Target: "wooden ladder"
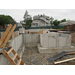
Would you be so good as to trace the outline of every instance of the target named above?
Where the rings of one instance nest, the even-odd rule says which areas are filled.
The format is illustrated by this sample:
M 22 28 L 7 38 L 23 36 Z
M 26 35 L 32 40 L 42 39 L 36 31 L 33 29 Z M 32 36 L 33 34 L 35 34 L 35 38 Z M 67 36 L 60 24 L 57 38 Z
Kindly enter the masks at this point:
M 4 39 L 5 40 L 1 42 L 3 42 L 1 46 L 0 47 L 3 48 L 5 47 L 11 36 L 16 27 L 16 25 L 14 25 L 11 30 L 10 30 L 6 36 L 8 36 Z M 10 26 L 10 25 L 9 24 L 9 26 Z M 5 32 L 6 32 L 6 31 L 5 30 Z
M 25 65 L 24 61 L 23 61 L 14 49 L 10 46 L 8 46 L 12 48 L 8 51 L 4 50 L 2 52 L 4 55 L 9 61 L 12 65 L 21 65 L 19 64 Z M 13 26 L 13 28 L 11 24 L 10 24 L 4 33 L 0 40 L 0 48 L 4 49 L 12 34 L 16 27 L 16 25 Z M 14 55 L 14 57 L 12 59 L 11 56 L 8 54 L 10 54 L 11 51 Z M 17 58 L 19 60 L 17 64 L 16 64 L 14 60 Z
M 9 61 L 12 65 L 20 65 L 21 64 L 22 65 L 26 65 L 24 62 L 17 53 L 10 45 L 9 48 L 12 48 L 8 51 L 4 50 L 2 52 L 4 55 Z M 14 57 L 12 59 L 11 56 L 9 54 L 12 52 L 14 55 Z M 15 59 L 17 58 L 18 59 L 18 63 L 15 63 Z
M 1 46 L 2 45 L 4 41 L 7 36 L 7 35 L 12 27 L 12 25 L 10 24 L 4 33 L 0 40 L 0 48 Z

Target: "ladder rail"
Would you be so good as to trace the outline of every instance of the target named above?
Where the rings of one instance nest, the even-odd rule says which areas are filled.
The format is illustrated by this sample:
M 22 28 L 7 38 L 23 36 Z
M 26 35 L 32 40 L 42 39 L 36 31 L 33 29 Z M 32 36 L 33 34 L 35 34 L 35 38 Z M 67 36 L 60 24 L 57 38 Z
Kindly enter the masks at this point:
M 7 35 L 12 27 L 11 23 L 7 28 L 3 35 L 2 36 L 0 40 L 0 46 L 1 46 L 5 39 Z
M 6 50 L 4 50 L 2 52 L 4 55 L 9 61 L 12 65 L 18 65 L 23 64 L 21 65 L 26 65 L 24 62 L 17 53 L 11 46 L 8 46 L 12 48 L 7 52 Z M 11 51 L 14 55 L 12 59 L 9 54 Z M 16 63 L 15 62 L 16 57 L 18 60 L 18 64 Z
M 9 33 L 8 33 L 6 38 L 4 42 L 1 46 L 1 48 L 4 48 L 6 45 L 12 34 L 16 27 L 16 26 L 15 24 Z
M 13 61 L 12 60 L 12 59 L 9 55 L 9 53 L 8 55 L 6 50 L 2 51 L 2 52 L 4 55 L 9 61 L 12 65 L 16 65 L 17 64 Z

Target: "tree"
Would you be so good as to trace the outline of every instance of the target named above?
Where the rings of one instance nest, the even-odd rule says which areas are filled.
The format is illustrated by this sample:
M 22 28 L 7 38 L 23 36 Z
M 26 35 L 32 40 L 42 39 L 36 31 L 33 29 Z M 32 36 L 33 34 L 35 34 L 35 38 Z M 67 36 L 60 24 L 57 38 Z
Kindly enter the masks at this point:
M 66 22 L 73 21 L 69 19 L 70 20 L 66 20 L 68 21 Z
M 26 27 L 31 27 L 32 20 L 27 20 L 25 26 Z
M 59 26 L 58 25 L 60 22 L 61 21 L 55 20 L 54 19 L 53 23 L 55 26 Z
M 32 17 L 29 15 L 27 9 L 24 15 L 24 17 L 25 27 L 30 27 L 32 22 Z
M 52 26 L 54 18 L 52 16 L 50 19 L 50 23 Z
M 24 22 L 26 22 L 28 20 L 32 20 L 32 17 L 29 15 L 27 9 L 24 15 Z
M 16 22 L 11 16 L 7 15 L 0 15 L 0 25 L 4 27 L 5 24 L 16 24 Z
M 66 22 L 66 19 L 62 19 L 64 20 L 61 20 L 61 22 Z

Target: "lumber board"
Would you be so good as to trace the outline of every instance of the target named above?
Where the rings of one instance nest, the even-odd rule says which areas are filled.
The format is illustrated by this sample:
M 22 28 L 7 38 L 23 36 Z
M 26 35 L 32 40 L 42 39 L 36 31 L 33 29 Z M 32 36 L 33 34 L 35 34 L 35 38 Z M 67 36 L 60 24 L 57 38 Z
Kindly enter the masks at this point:
M 21 58 L 21 63 L 22 65 L 26 65 L 22 59 Z
M 19 60 L 21 59 L 21 64 L 24 65 L 26 65 L 23 60 L 22 60 L 19 55 L 17 54 L 16 58 Z M 15 56 L 16 52 L 13 48 L 12 52 Z
M 20 65 L 21 61 L 21 60 L 20 58 L 17 65 Z
M 7 28 L 0 40 L 0 46 L 1 46 L 5 39 L 12 26 L 11 23 Z
M 12 59 L 12 60 L 16 60 L 15 59 L 17 55 L 17 52 Z
M 8 55 L 6 50 L 2 51 L 2 52 L 4 55 L 9 61 L 12 65 L 16 65 L 15 61 L 13 61 L 11 57 Z
M 7 53 L 9 54 L 13 49 L 12 47 Z
M 69 61 L 74 60 L 75 58 L 71 58 L 69 59 L 68 59 L 60 61 L 54 62 L 54 64 L 57 64 Z
M 16 27 L 16 25 L 14 25 L 10 32 L 8 34 L 4 42 L 1 46 L 1 48 L 4 48 L 9 40 L 9 39 L 11 36 Z
M 9 61 L 12 65 L 18 65 L 23 64 L 21 65 L 26 65 L 24 62 L 17 53 L 12 47 L 7 53 L 6 49 L 5 51 L 4 49 L 2 52 L 4 55 Z M 14 55 L 14 57 L 12 59 L 9 54 L 11 51 Z M 14 60 L 15 60 L 16 57 L 19 61 L 18 60 L 18 64 L 16 64 Z M 9 46 L 7 47 L 11 47 L 12 46 Z
M 75 52 L 69 52 L 66 54 L 75 54 Z

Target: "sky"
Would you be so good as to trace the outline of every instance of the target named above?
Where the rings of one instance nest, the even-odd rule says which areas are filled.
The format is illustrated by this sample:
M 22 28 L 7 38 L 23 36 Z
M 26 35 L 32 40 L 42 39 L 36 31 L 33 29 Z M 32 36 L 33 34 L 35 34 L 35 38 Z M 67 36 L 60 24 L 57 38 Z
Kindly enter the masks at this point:
M 4 9 L 0 9 L 0 15 L 9 15 L 18 22 L 22 21 L 23 20 L 23 16 L 24 16 L 26 10 L 28 11 L 29 15 L 31 15 L 33 19 L 33 16 L 37 15 L 40 14 L 38 15 L 44 14 L 50 17 L 53 17 L 54 19 L 61 20 L 65 18 L 65 19 L 70 20 L 68 19 L 73 20 L 75 20 L 75 9 Z

